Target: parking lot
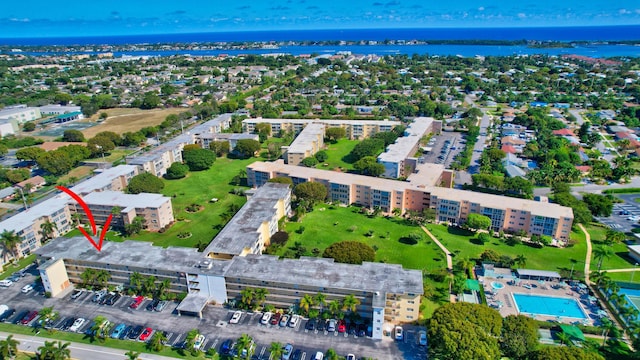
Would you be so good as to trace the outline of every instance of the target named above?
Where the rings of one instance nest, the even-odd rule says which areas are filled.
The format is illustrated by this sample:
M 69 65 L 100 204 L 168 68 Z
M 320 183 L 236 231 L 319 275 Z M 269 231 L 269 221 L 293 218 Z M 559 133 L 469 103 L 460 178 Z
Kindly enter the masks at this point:
M 636 198 L 640 198 L 640 194 L 619 194 L 615 196 L 619 198 L 624 202 L 614 204 L 612 214 L 610 217 L 597 217 L 598 221 L 608 226 L 612 229 L 623 232 L 629 232 L 631 229 L 639 226 L 638 222 L 640 221 L 640 203 L 635 201 Z
M 439 135 L 434 135 L 426 146 L 432 148 L 429 152 L 424 154 L 421 158 L 421 161 L 427 163 L 443 164 L 445 168 L 449 168 L 455 157 L 465 146 L 465 141 L 462 134 L 457 132 L 443 132 Z
M 252 337 L 256 343 L 254 359 L 268 359 L 270 342 L 288 343 L 293 345 L 294 350 L 300 350 L 301 360 L 312 357 L 316 351 L 326 352 L 331 347 L 340 355 L 354 354 L 359 358 L 364 356 L 378 359 L 425 359 L 427 349 L 418 345 L 417 333 L 419 329 L 410 326 L 406 327 L 403 341 L 395 341 L 386 336 L 383 340 L 373 340 L 365 336 L 361 337 L 353 334 L 313 330 L 305 330 L 308 319 L 303 319 L 293 328 L 286 326 L 260 324 L 261 313 L 243 313 L 237 324 L 229 324 L 233 310 L 215 306 L 207 306 L 202 319 L 188 316 L 178 316 L 175 310 L 177 303 L 171 303 L 161 311 L 146 311 L 147 305 L 153 300 L 145 299 L 137 309 L 131 309 L 130 305 L 135 299 L 130 296 L 122 296 L 112 306 L 99 304 L 92 301 L 95 293 L 87 291 L 75 299 L 71 298 L 71 292 L 59 299 L 46 299 L 41 285 L 26 293 L 20 292 L 23 286 L 34 282 L 35 268 L 31 274 L 21 278 L 9 288 L 0 288 L 0 303 L 16 311 L 5 322 L 19 322 L 29 312 L 51 306 L 61 315 L 53 324 L 54 328 L 61 329 L 79 317 L 87 319 L 78 330 L 80 334 L 91 328 L 93 319 L 99 315 L 105 316 L 114 326 L 118 325 L 150 327 L 155 331 L 164 331 L 168 339 L 167 346 L 178 346 L 185 341 L 187 332 L 197 327 L 205 338 L 201 349 L 205 351 L 211 348 L 218 350 L 227 339 L 235 340 L 245 333 Z M 38 320 L 37 316 L 26 325 L 34 325 Z

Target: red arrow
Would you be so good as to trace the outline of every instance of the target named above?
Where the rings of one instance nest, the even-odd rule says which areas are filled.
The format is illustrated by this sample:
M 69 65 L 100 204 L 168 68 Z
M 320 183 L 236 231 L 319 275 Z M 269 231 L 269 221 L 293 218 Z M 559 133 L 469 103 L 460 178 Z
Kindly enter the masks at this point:
M 56 186 L 56 188 L 64 192 L 76 200 L 83 209 L 90 223 L 94 236 L 97 235 L 96 224 L 93 216 L 88 206 L 80 196 L 71 190 L 65 187 L 61 186 Z M 94 247 L 99 251 L 101 251 L 104 239 L 110 225 L 113 215 L 114 214 L 110 214 L 101 230 L 99 237 L 99 243 L 96 243 L 92 237 L 87 233 L 83 227 L 79 225 L 78 228 Z

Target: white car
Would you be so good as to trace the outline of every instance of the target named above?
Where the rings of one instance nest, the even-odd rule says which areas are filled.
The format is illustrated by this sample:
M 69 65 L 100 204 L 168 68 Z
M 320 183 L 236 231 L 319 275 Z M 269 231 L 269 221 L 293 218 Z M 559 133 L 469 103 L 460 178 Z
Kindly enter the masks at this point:
M 22 293 L 27 293 L 33 290 L 33 286 L 30 284 L 26 284 L 28 285 L 23 286 L 21 290 Z
M 229 323 L 234 324 L 238 324 L 241 318 L 242 314 L 242 312 L 240 311 L 235 311 L 232 316 L 232 317 L 229 321 Z
M 0 286 L 3 287 L 8 287 L 12 285 L 13 283 L 13 281 L 6 279 L 4 280 L 0 280 Z
M 294 328 L 298 325 L 299 319 L 299 315 L 292 315 L 291 320 L 290 318 L 288 326 Z
M 78 332 L 79 330 L 85 322 L 85 319 L 83 318 L 77 318 L 69 329 L 69 331 L 74 332 Z
M 204 335 L 201 334 L 197 336 L 195 341 L 194 344 L 194 348 L 195 350 L 199 350 L 202 346 L 203 344 L 205 339 Z
M 260 323 L 264 325 L 268 325 L 270 320 L 272 316 L 272 313 L 270 312 L 265 312 L 262 316 L 260 322 Z
M 354 354 L 348 354 L 346 358 L 346 360 L 356 360 L 356 358 Z
M 318 351 L 318 353 L 317 351 L 314 357 L 313 360 L 323 360 L 324 355 L 323 353 Z
M 426 346 L 427 344 L 427 334 L 425 330 L 420 330 L 418 334 L 419 341 L 419 345 L 422 346 Z
M 396 326 L 395 329 L 395 340 L 401 341 L 402 339 L 403 341 L 403 328 L 400 326 Z

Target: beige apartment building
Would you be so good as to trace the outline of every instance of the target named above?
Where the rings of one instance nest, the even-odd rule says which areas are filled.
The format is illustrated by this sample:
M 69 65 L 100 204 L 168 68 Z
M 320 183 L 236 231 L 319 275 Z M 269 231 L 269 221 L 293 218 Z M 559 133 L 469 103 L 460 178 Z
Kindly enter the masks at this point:
M 284 132 L 292 132 L 298 135 L 308 124 L 315 123 L 319 123 L 324 124 L 327 128 L 338 127 L 345 129 L 347 138 L 354 140 L 368 138 L 379 132 L 391 131 L 396 126 L 402 124 L 398 121 L 380 120 L 339 120 L 315 119 L 311 120 L 303 119 L 270 119 L 257 118 L 253 119 L 247 119 L 243 120 L 243 131 L 250 133 L 255 132 L 255 126 L 260 123 L 267 123 L 271 125 L 271 134 L 280 134 Z
M 574 214 L 571 209 L 557 204 L 441 187 L 437 186 L 443 182 L 442 174 L 428 174 L 409 176 L 408 181 L 401 181 L 288 165 L 276 160 L 276 162 L 257 162 L 247 166 L 248 185 L 260 187 L 273 177 L 290 177 L 295 185 L 310 181 L 322 183 L 328 190 L 328 200 L 348 204 L 356 204 L 372 208 L 378 207 L 388 214 L 395 210 L 404 213 L 408 210 L 422 211 L 427 208 L 436 209 L 436 221 L 454 224 L 463 224 L 471 212 L 488 216 L 492 221 L 493 230 L 515 231 L 523 230 L 529 234 L 545 235 L 564 241 L 569 239 Z
M 291 165 L 299 165 L 303 159 L 313 156 L 316 153 L 321 150 L 324 145 L 325 124 L 311 123 L 306 126 L 298 135 L 292 143 L 286 149 L 285 156 L 286 162 Z
M 38 268 L 45 291 L 49 293 L 51 297 L 56 297 L 71 285 L 71 283 L 67 274 L 64 261 L 61 259 L 52 258 L 41 264 Z
M 143 218 L 144 229 L 150 231 L 158 231 L 163 228 L 172 224 L 174 220 L 171 198 L 163 196 L 160 194 L 142 193 L 138 194 L 127 194 L 116 191 L 102 191 L 98 192 L 93 192 L 83 197 L 93 216 L 95 221 L 99 225 L 105 224 L 108 217 L 113 214 L 111 227 L 123 230 L 128 225 L 133 223 L 134 219 L 139 216 Z M 78 203 L 70 200 L 69 205 L 72 214 L 77 213 L 82 215 L 83 222 L 88 222 L 87 216 L 84 211 Z

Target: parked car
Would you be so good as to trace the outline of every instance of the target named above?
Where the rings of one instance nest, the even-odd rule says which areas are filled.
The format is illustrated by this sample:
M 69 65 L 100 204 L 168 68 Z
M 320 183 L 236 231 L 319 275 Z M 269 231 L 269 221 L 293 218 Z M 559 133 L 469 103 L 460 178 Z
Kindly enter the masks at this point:
M 107 305 L 111 306 L 115 304 L 122 296 L 121 294 L 114 294 L 113 296 L 108 299 L 105 303 Z
M 120 336 L 120 339 L 126 339 L 132 331 L 134 328 L 133 326 L 129 325 L 130 326 L 126 326 L 126 327 L 122 332 Z
M 316 327 L 318 331 L 325 331 L 325 328 L 326 330 L 328 320 L 326 321 L 322 319 L 318 319 L 317 322 Z
M 292 353 L 291 360 L 301 360 L 302 356 L 302 351 L 299 349 L 297 349 Z
M 4 322 L 8 320 L 11 316 L 15 314 L 15 309 L 9 309 L 0 315 L 0 322 Z
M 111 300 L 115 295 L 116 294 L 109 294 L 109 293 L 102 297 L 102 298 L 99 302 L 99 304 L 103 305 L 108 303 L 107 302 Z
M 348 354 L 346 358 L 346 360 L 356 360 L 356 358 L 354 354 Z
M 148 327 L 144 329 L 144 331 L 140 334 L 139 339 L 141 341 L 147 341 L 151 335 L 153 331 L 152 328 Z
M 261 324 L 265 325 L 269 324 L 269 322 L 272 316 L 272 313 L 270 312 L 264 312 L 262 316 L 260 322 Z
M 143 296 L 139 296 L 134 299 L 135 300 L 131 303 L 130 308 L 133 309 L 137 309 L 144 300 L 144 298 Z
M 419 345 L 422 346 L 426 346 L 427 344 L 427 334 L 425 330 L 420 330 L 418 333 Z
M 59 329 L 65 331 L 70 330 L 68 329 L 72 326 L 76 319 L 75 317 L 70 317 L 66 319 L 59 325 Z
M 328 332 L 332 332 L 336 331 L 336 320 L 334 319 L 330 319 L 328 322 L 327 326 L 326 328 Z
M 78 332 L 86 320 L 83 318 L 79 318 L 75 320 L 74 321 L 72 325 L 69 329 L 69 331 L 74 332 Z
M 277 313 L 276 313 L 271 317 L 270 324 L 273 325 L 277 325 L 279 322 L 282 315 L 283 314 Z
M 403 339 L 403 328 L 400 326 L 396 326 L 395 329 L 394 334 L 395 332 L 395 340 L 402 341 Z
M 287 314 L 283 314 L 279 323 L 279 326 L 283 327 L 287 326 L 290 316 Z
M 235 311 L 232 316 L 230 320 L 229 321 L 230 324 L 238 324 L 241 318 L 242 314 L 242 312 L 240 311 Z
M 38 314 L 38 311 L 31 311 L 21 319 L 21 323 L 24 325 L 26 325 L 28 324 L 35 319 Z
M 92 300 L 94 302 L 98 302 L 102 300 L 107 294 L 107 290 L 104 290 L 104 289 L 95 293 Z
M 316 320 L 312 319 L 311 319 L 306 323 L 305 328 L 305 330 L 311 331 L 315 330 L 315 328 Z
M 23 312 L 18 313 L 12 321 L 12 323 L 16 324 L 20 324 L 21 320 L 30 312 L 28 311 L 21 311 Z
M 0 286 L 3 287 L 8 287 L 12 285 L 14 281 L 7 279 L 4 280 L 0 280 Z
M 364 324 L 359 324 L 358 327 L 358 337 L 365 337 L 366 335 L 366 325 Z
M 79 298 L 83 293 L 84 295 L 84 291 L 82 290 L 74 290 L 74 291 L 71 296 L 71 299 L 75 299 Z
M 110 335 L 111 338 L 118 339 L 120 338 L 123 332 L 126 328 L 126 324 L 122 323 L 121 323 L 114 328 Z
M 33 288 L 34 288 L 32 284 L 28 284 L 24 286 L 23 286 L 21 290 L 22 293 L 27 293 L 33 290 Z
M 230 353 L 234 346 L 235 345 L 232 339 L 226 339 L 222 344 L 220 348 L 220 354 L 225 355 L 231 354 Z
M 134 340 L 138 338 L 142 333 L 144 331 L 144 327 L 140 325 L 138 325 L 131 330 L 128 337 L 130 338 L 128 339 Z
M 323 360 L 324 354 L 322 352 L 318 351 L 318 353 L 317 351 L 314 357 L 313 360 Z
M 160 312 L 166 307 L 169 302 L 165 300 L 161 301 L 154 307 L 154 309 L 156 312 Z
M 338 325 L 338 332 L 341 333 L 345 333 L 347 330 L 346 324 L 345 320 L 339 320 Z
M 204 342 L 205 338 L 204 335 L 200 334 L 196 337 L 194 344 L 194 348 L 195 350 L 199 350 L 202 346 Z
M 159 300 L 156 299 L 156 300 L 151 301 L 146 307 L 146 311 L 154 311 L 155 307 L 159 304 Z
M 293 351 L 293 346 L 290 344 L 286 344 L 284 348 L 283 347 L 282 360 L 290 360 L 291 355 Z
M 299 316 L 294 314 L 295 315 L 292 315 L 290 320 L 289 321 L 288 326 L 294 328 L 298 325 L 300 317 Z

